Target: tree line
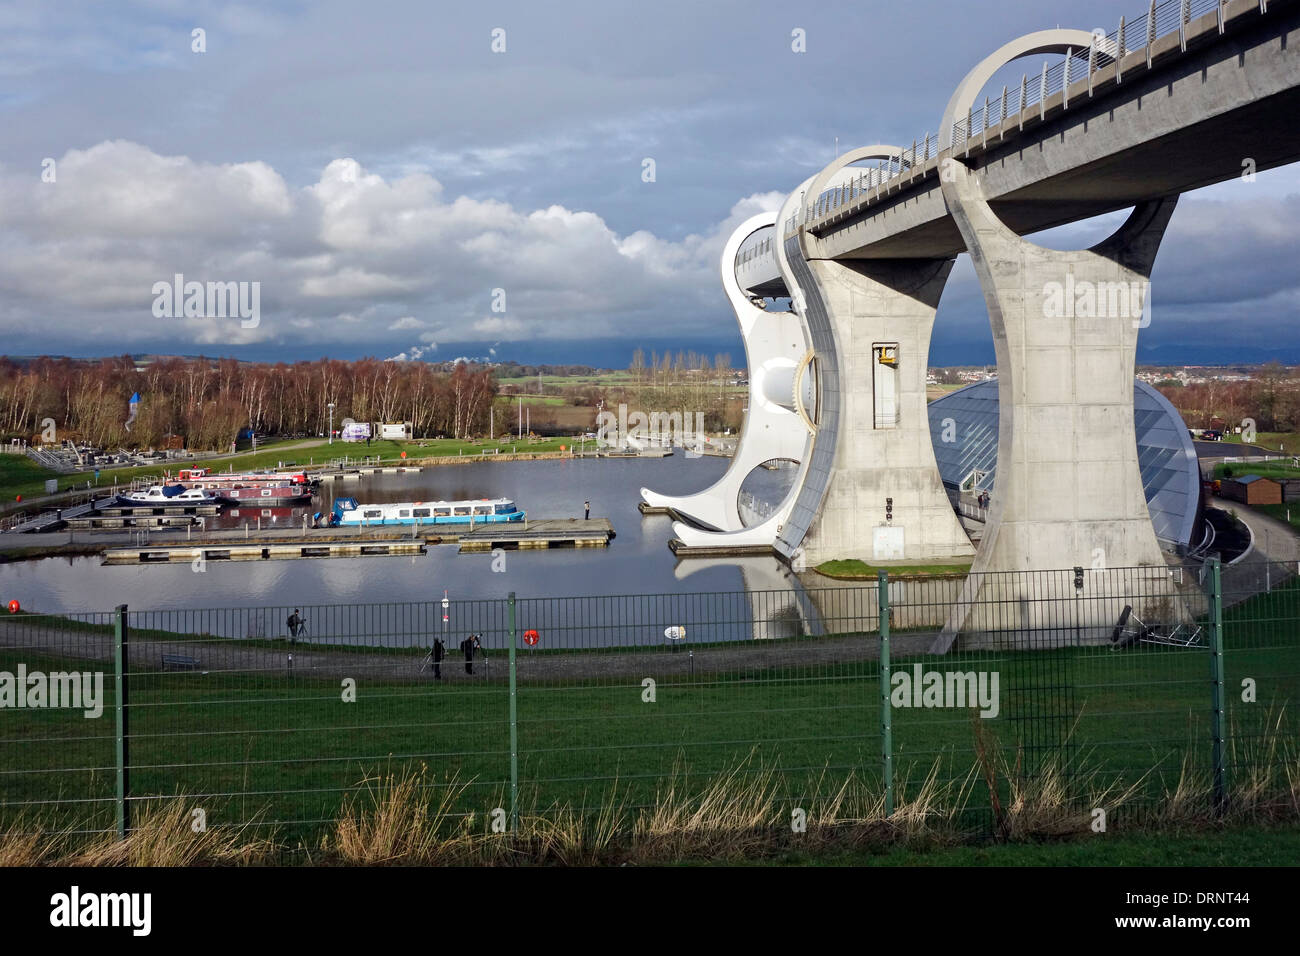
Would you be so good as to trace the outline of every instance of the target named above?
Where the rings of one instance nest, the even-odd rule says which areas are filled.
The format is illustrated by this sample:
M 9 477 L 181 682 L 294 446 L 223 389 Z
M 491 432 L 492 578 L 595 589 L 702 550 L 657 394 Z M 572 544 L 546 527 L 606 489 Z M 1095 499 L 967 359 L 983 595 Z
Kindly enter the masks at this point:
M 98 360 L 39 358 L 23 362 L 0 356 L 0 436 L 38 442 L 43 438 L 70 439 L 108 449 L 160 448 L 177 439 L 193 450 L 224 450 L 247 428 L 258 434 L 284 436 L 324 436 L 329 429 L 329 404 L 333 402 L 333 427 L 337 431 L 346 417 L 359 421 L 412 421 L 415 436 L 468 438 L 486 434 L 497 387 L 491 366 L 462 362 L 441 364 L 382 361 L 371 357 L 352 361 L 325 359 L 287 363 L 251 363 L 232 359 L 162 358 L 142 366 L 126 355 Z M 128 428 L 129 402 L 134 392 L 141 396 L 135 418 Z
M 1211 378 L 1206 381 L 1181 385 L 1168 380 L 1157 383 L 1157 387 L 1177 409 L 1190 428 L 1208 428 L 1219 419 L 1230 428 L 1241 426 L 1247 419 L 1254 421 L 1255 431 L 1289 433 L 1300 429 L 1300 382 L 1295 371 L 1273 361 L 1254 370 L 1248 380 L 1228 380 Z

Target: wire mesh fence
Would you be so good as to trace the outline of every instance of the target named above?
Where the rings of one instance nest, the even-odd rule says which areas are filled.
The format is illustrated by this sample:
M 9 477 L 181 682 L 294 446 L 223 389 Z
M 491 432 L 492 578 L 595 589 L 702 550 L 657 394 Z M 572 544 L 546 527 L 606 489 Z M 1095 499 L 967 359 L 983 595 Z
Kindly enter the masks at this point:
M 0 622 L 0 824 L 86 832 L 125 829 L 151 803 L 184 794 L 210 825 L 247 824 L 310 844 L 383 774 L 419 767 L 421 787 L 457 795 L 456 814 L 484 820 L 530 814 L 596 814 L 613 801 L 630 812 L 701 792 L 721 779 L 763 778 L 786 808 L 815 806 L 854 778 L 889 806 L 906 801 L 927 778 L 964 805 L 963 827 L 990 833 L 1019 782 L 1051 776 L 1069 800 L 1142 813 L 1191 780 L 1222 789 L 1239 776 L 1278 771 L 1293 756 L 1278 742 L 1297 739 L 1293 704 L 1300 693 L 1300 568 L 1285 564 L 1216 566 L 1140 568 L 889 578 L 781 591 L 436 601 L 404 604 L 10 615 Z

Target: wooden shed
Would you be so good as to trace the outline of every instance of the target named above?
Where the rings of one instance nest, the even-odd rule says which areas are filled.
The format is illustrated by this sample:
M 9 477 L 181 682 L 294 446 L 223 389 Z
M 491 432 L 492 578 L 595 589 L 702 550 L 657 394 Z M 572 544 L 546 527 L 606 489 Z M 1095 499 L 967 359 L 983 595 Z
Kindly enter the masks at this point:
M 1246 475 L 1236 478 L 1222 480 L 1221 493 L 1223 497 L 1250 505 L 1282 504 L 1282 486 L 1278 481 L 1257 475 Z

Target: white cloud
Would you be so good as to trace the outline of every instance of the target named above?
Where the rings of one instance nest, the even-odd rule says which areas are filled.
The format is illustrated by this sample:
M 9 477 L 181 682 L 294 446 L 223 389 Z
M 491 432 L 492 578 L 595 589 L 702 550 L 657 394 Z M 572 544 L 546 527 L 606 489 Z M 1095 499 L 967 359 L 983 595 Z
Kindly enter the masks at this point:
M 190 344 L 292 341 L 292 332 L 310 327 L 315 343 L 345 342 L 360 350 L 419 329 L 431 329 L 420 341 L 521 340 L 541 336 L 579 338 L 597 334 L 640 336 L 650 320 L 659 334 L 695 328 L 698 311 L 718 316 L 717 257 L 731 228 L 758 209 L 775 208 L 782 196 L 770 192 L 741 200 L 713 229 L 671 242 L 643 230 L 620 236 L 596 213 L 554 205 L 528 211 L 494 199 L 448 198 L 439 182 L 423 171 L 386 179 L 348 157 L 329 161 L 315 182 L 296 190 L 265 162 L 215 164 L 160 154 L 137 143 L 114 139 L 57 157 L 57 182 L 44 184 L 29 170 L 0 167 L 0 286 L 9 327 L 40 326 L 50 351 L 66 338 L 117 348 L 135 342 L 167 340 L 178 351 Z M 159 323 L 150 316 L 151 286 L 178 273 L 198 281 L 260 281 L 262 322 L 255 330 L 202 321 Z M 497 287 L 507 290 L 507 312 L 488 313 Z

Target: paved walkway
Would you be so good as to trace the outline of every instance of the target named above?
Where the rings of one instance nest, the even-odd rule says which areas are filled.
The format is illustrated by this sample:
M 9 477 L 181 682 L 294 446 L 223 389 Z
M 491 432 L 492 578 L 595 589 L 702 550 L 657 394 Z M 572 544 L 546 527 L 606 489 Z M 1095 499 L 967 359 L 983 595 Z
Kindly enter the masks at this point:
M 1237 562 L 1223 566 L 1224 605 L 1230 606 L 1276 586 L 1288 575 L 1300 573 L 1300 536 L 1286 523 L 1234 501 L 1212 496 L 1210 504 L 1225 511 L 1232 511 L 1251 531 L 1253 538 L 1252 548 Z
M 1219 497 L 1211 497 L 1210 504 L 1225 511 L 1235 512 L 1236 517 L 1250 529 L 1254 539 L 1252 549 L 1243 560 L 1262 560 L 1293 563 L 1300 559 L 1300 538 L 1289 524 L 1237 502 Z M 1300 502 L 1296 506 L 1300 511 Z

